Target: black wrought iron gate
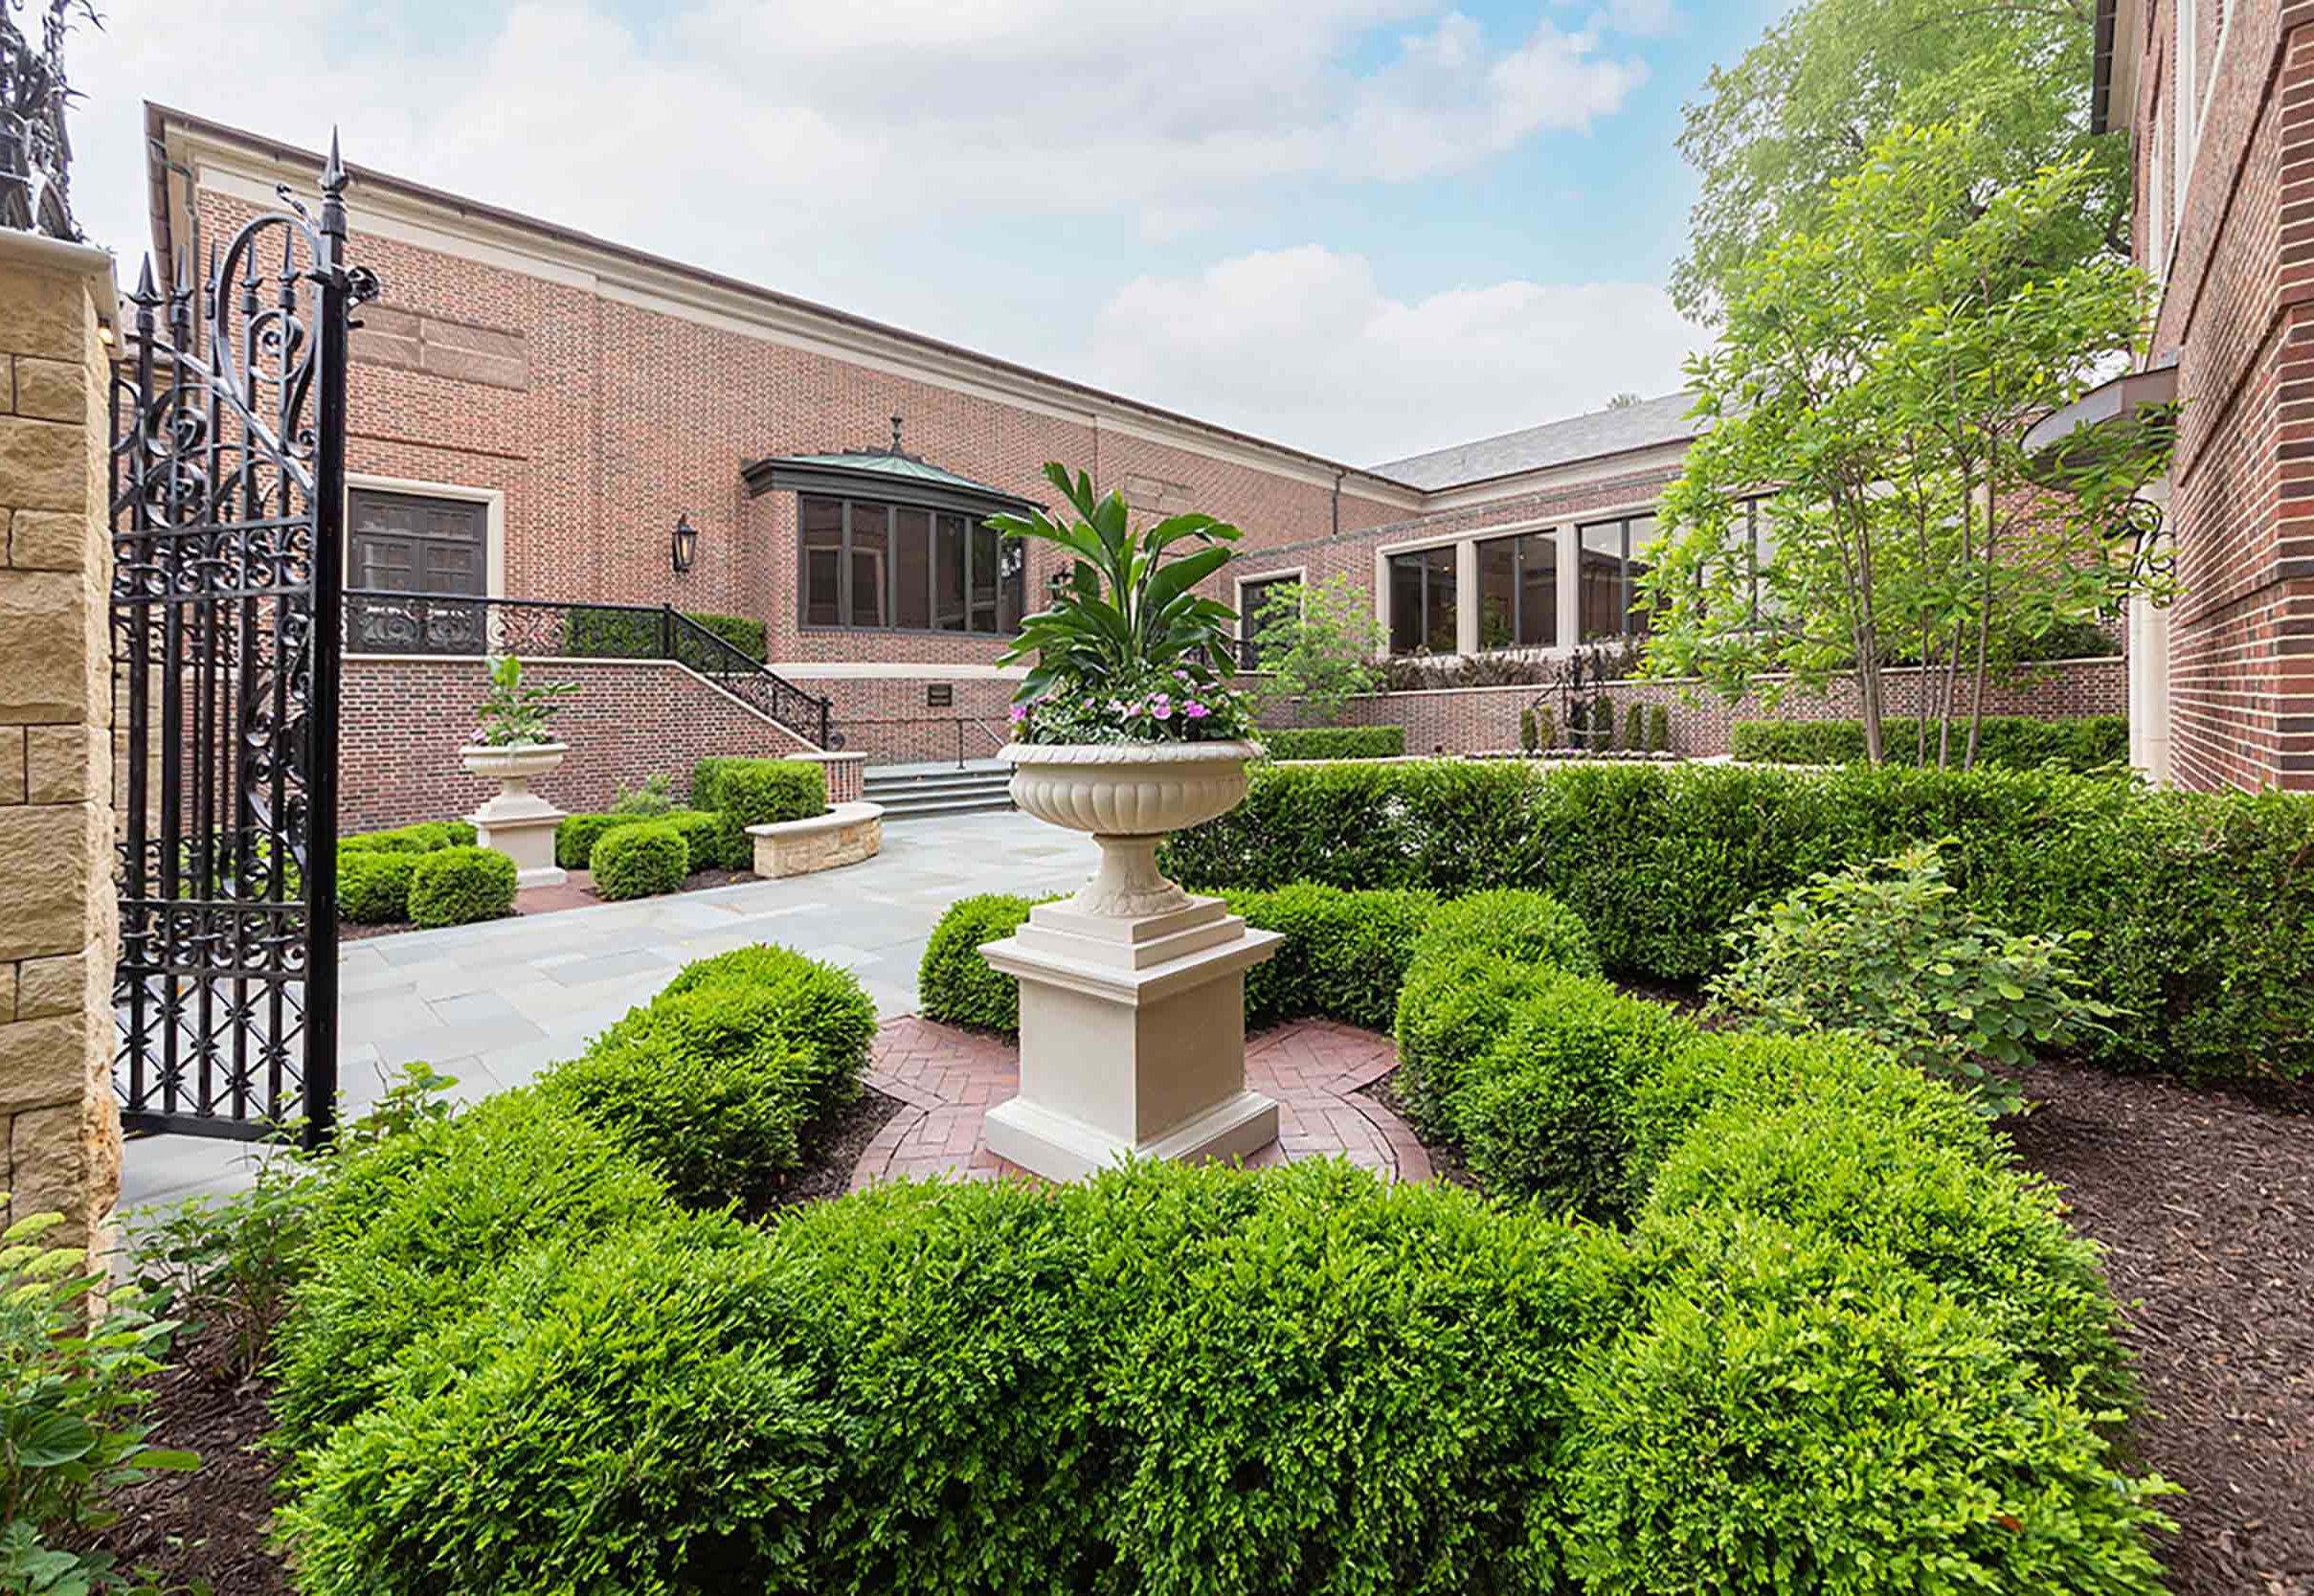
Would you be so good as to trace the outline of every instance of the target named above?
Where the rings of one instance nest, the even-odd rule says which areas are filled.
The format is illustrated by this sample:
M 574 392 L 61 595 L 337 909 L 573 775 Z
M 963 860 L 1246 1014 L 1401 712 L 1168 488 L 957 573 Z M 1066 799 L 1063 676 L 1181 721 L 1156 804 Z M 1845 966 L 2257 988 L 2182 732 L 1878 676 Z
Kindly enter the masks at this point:
M 158 289 L 149 264 L 134 296 L 134 329 L 115 366 L 112 510 L 117 560 L 111 616 L 121 770 L 116 787 L 122 941 L 115 994 L 121 1041 L 114 1072 L 126 1128 L 250 1138 L 299 1119 L 309 1143 L 328 1131 L 337 1081 L 336 804 L 348 343 L 351 308 L 377 291 L 370 273 L 346 265 L 346 175 L 333 141 L 315 215 L 282 189 L 284 210 L 257 217 L 210 259 L 198 287 L 186 262 Z

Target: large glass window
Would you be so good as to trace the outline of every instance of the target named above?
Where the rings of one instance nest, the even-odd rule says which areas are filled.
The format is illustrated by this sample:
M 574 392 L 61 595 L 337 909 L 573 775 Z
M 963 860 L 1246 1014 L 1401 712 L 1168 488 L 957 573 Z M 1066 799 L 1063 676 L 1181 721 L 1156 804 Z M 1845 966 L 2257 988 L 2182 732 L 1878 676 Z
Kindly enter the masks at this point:
M 1282 575 L 1246 581 L 1238 589 L 1239 631 L 1246 643 L 1240 662 L 1245 668 L 1258 668 L 1258 651 L 1254 642 L 1269 618 L 1265 612 L 1276 596 L 1300 581 L 1297 575 Z
M 1392 652 L 1404 654 L 1427 651 L 1437 655 L 1457 651 L 1456 551 L 1451 546 L 1389 556 L 1390 627 Z
M 1026 550 L 961 513 L 807 494 L 799 496 L 799 577 L 803 624 L 809 627 L 951 631 L 991 636 L 1012 636 L 1025 609 Z
M 1628 635 L 1644 635 L 1649 629 L 1649 607 L 1640 584 L 1651 568 L 1651 547 L 1660 534 L 1656 517 L 1651 513 L 1585 525 L 1579 528 L 1580 554 L 1579 594 L 1580 628 L 1584 641 Z
M 1546 531 L 1479 542 L 1480 648 L 1546 647 L 1556 645 L 1558 553 L 1556 534 Z

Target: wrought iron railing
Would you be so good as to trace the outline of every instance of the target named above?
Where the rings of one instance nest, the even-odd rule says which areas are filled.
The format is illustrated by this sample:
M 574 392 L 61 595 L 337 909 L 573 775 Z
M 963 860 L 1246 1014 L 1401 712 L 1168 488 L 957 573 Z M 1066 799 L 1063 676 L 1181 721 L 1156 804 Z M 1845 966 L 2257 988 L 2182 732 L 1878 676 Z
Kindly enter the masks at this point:
M 905 762 L 938 763 L 952 758 L 959 769 L 967 768 L 974 759 L 990 759 L 1010 741 L 1009 730 L 983 719 L 957 715 L 929 715 L 848 719 L 847 728 L 861 735 L 873 756 L 885 763 Z
M 346 651 L 350 654 L 558 657 L 672 661 L 697 673 L 822 750 L 831 747 L 831 702 L 787 681 L 748 653 L 671 607 L 405 594 L 373 590 L 348 590 L 345 596 Z

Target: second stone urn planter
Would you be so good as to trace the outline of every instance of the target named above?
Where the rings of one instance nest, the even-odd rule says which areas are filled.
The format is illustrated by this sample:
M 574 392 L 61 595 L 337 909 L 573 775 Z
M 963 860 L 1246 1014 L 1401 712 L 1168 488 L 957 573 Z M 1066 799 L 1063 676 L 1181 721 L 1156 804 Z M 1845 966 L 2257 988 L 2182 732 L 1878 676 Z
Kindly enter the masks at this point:
M 561 885 L 568 877 L 553 860 L 554 830 L 564 813 L 529 790 L 530 781 L 560 767 L 569 748 L 563 743 L 547 742 L 500 745 L 469 743 L 461 748 L 461 763 L 470 774 L 497 780 L 500 790 L 467 819 L 476 827 L 478 844 L 508 855 L 517 864 L 517 888 Z
M 1249 929 L 1217 898 L 1192 896 L 1160 873 L 1155 856 L 1166 834 L 1226 814 L 1247 793 L 1247 763 L 1260 752 L 1252 743 L 1014 744 L 1005 747 L 1015 804 L 1042 821 L 1090 833 L 1103 852 L 1097 874 L 1069 901 L 1038 906 L 1016 934 L 981 950 L 992 966 L 1019 978 L 1021 992 L 1021 1092 L 989 1112 L 985 1134 L 992 1152 L 1048 1179 L 1072 1180 L 1126 1156 L 1193 1158 L 1247 1156 L 1276 1138 L 1277 1105 L 1244 1087 L 1244 971 L 1275 953 L 1278 933 Z

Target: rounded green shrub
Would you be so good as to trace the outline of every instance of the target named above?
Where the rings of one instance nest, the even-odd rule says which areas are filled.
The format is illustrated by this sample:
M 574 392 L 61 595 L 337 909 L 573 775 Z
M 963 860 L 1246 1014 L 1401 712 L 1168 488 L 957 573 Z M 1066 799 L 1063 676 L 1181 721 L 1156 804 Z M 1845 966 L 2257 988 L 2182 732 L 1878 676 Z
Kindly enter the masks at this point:
M 1633 1099 L 1640 1081 L 1678 1044 L 1695 1034 L 1691 1023 L 1658 1004 L 1625 997 L 1602 979 L 1553 972 L 1514 1013 L 1501 1039 L 1471 1068 L 1453 1105 L 1472 1171 L 1493 1193 L 1532 1197 L 1588 1214 L 1614 1214 L 1628 1209 L 1634 1192 L 1627 1174 L 1633 1139 Z
M 602 1128 L 661 1176 L 677 1201 L 701 1209 L 734 1204 L 753 1214 L 775 1205 L 786 1176 L 801 1164 L 803 1137 L 835 1108 L 855 1097 L 875 1024 L 873 1003 L 847 972 L 815 965 L 786 980 L 708 982 L 658 998 L 609 1031 L 579 1058 L 557 1066 L 541 1080 L 546 1095 Z
M 473 845 L 450 845 L 421 855 L 411 874 L 408 892 L 409 918 L 417 926 L 427 928 L 446 927 L 505 916 L 512 911 L 517 873 L 515 863 L 508 855 Z
M 1405 733 L 1404 726 L 1369 726 L 1290 729 L 1265 729 L 1257 733 L 1269 758 L 1275 760 L 1335 760 L 1400 757 L 1405 753 Z
M 827 812 L 825 771 L 815 761 L 783 759 L 749 759 L 723 762 L 710 782 L 713 804 L 705 804 L 698 798 L 695 774 L 693 804 L 726 811 L 741 828 L 810 818 Z
M 1573 1382 L 1571 1443 L 1561 1462 L 1568 1495 L 1566 1566 L 1577 1587 L 1593 1593 L 1843 1591 L 1868 1596 L 2003 1591 L 2160 1592 L 2164 1587 L 2146 1532 L 2166 1525 L 2152 1503 L 2168 1487 L 2118 1473 L 2092 1415 L 2030 1375 L 1977 1315 L 1876 1254 L 1747 1217 L 1695 1222 L 1652 1239 L 1661 1276 L 1645 1296 L 1646 1323 L 1584 1362 Z
M 1412 961 L 1418 965 L 1427 960 L 1474 951 L 1526 962 L 1544 963 L 1580 975 L 1600 975 L 1601 967 L 1587 929 L 1572 910 L 1543 892 L 1515 888 L 1494 888 L 1448 901 L 1435 908 L 1412 948 Z
M 568 814 L 556 824 L 554 842 L 555 864 L 566 870 L 588 868 L 595 844 L 604 836 L 615 829 L 641 822 L 646 818 L 629 814 L 599 812 Z
M 409 899 L 413 875 L 424 854 L 409 851 L 341 850 L 338 860 L 337 888 L 339 916 L 353 924 L 389 924 L 410 919 Z
M 1398 995 L 1394 1027 L 1399 1068 L 1393 1079 L 1397 1096 L 1415 1124 L 1427 1135 L 1444 1138 L 1457 1135 L 1456 1105 L 1475 1065 L 1499 1040 L 1514 1014 L 1560 973 L 1557 967 L 1473 948 L 1414 959 Z
M 753 841 L 729 813 L 718 811 L 680 810 L 664 816 L 664 823 L 672 826 L 685 841 L 691 869 L 750 869 L 753 865 Z
M 803 1552 L 802 1523 L 837 1448 L 828 1409 L 811 1389 L 811 1364 L 778 1356 L 791 1315 L 770 1238 L 733 1226 L 720 1231 L 691 1224 L 647 1224 L 613 1233 L 573 1258 L 557 1254 L 515 1300 L 488 1299 L 467 1321 L 476 1334 L 411 1349 L 407 1378 L 382 1404 L 337 1430 L 306 1465 L 306 1485 L 282 1511 L 281 1523 L 296 1544 L 299 1587 L 314 1596 L 455 1591 L 697 1593 L 780 1587 Z
M 1010 936 L 1026 919 L 1033 900 L 1009 894 L 980 894 L 956 901 L 947 909 L 929 938 L 919 968 L 918 992 L 920 1010 L 927 1018 L 953 1024 L 988 1028 L 1009 1035 L 1018 1033 L 1018 979 L 990 967 L 977 951 L 982 945 Z
M 618 901 L 680 890 L 690 868 L 689 849 L 681 832 L 664 821 L 646 821 L 611 830 L 597 841 L 589 858 L 595 892 L 605 900 Z
M 1269 892 L 1228 894 L 1226 902 L 1253 927 L 1282 933 L 1286 939 L 1269 960 L 1247 970 L 1247 1024 L 1256 1027 L 1304 1016 L 1322 1016 L 1373 1029 L 1388 1028 L 1414 942 L 1435 909 L 1435 900 L 1427 893 L 1398 890 L 1354 891 L 1314 884 L 1298 884 Z
M 393 1382 L 393 1361 L 402 1348 L 470 1308 L 494 1271 L 514 1255 L 544 1240 L 602 1235 L 670 1211 L 664 1188 L 613 1138 L 527 1089 L 487 1098 L 450 1120 L 426 1126 L 336 1159 L 301 1251 L 306 1277 L 275 1338 L 277 1386 L 274 1410 L 279 1437 L 289 1450 L 303 1450 L 369 1405 Z
M 402 852 L 418 853 L 434 851 L 449 846 L 471 845 L 476 842 L 476 831 L 471 823 L 461 820 L 423 822 L 387 830 L 357 834 L 340 839 L 339 847 L 344 851 Z
M 2104 1288 L 2094 1246 L 2072 1232 L 2050 1184 L 1913 1134 L 1873 1106 L 1818 1100 L 1762 1111 L 1751 1103 L 1720 1107 L 1696 1124 L 1656 1174 L 1642 1211 L 1651 1223 L 1700 1209 L 1734 1211 L 1781 1222 L 1800 1234 L 1848 1244 L 1909 1269 L 1978 1313 L 2007 1346 L 2058 1389 L 2078 1388 L 2092 1405 L 2116 1405 L 2127 1397 L 2114 1302 Z

